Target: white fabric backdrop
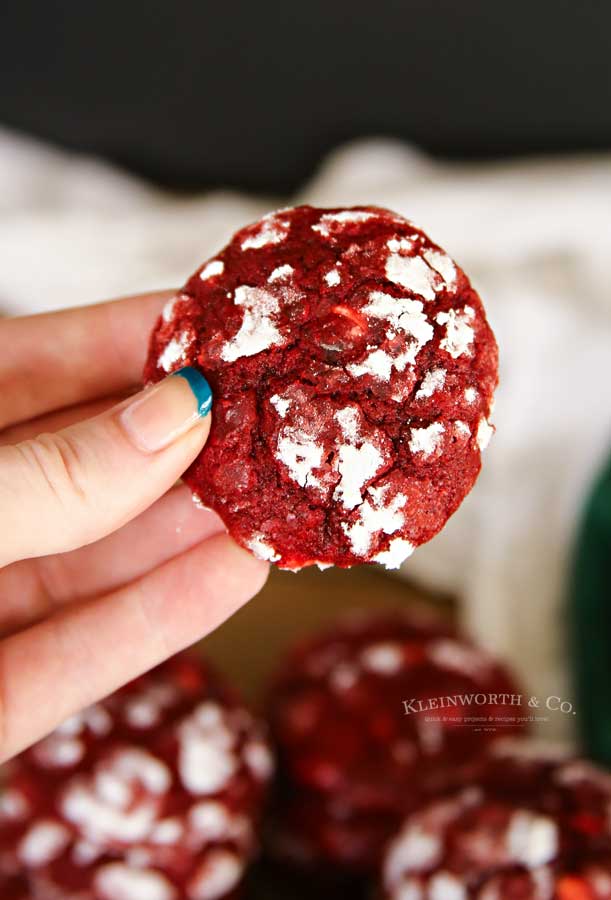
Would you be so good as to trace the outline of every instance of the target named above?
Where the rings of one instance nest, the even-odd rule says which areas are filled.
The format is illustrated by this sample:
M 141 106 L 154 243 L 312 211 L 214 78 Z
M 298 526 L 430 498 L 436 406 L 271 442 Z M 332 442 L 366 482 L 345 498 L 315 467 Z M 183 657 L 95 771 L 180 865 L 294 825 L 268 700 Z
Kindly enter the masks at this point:
M 15 314 L 56 308 L 179 283 L 205 258 L 215 252 L 236 228 L 270 208 L 296 201 L 325 205 L 371 203 L 391 207 L 417 221 L 463 265 L 482 294 L 501 347 L 502 380 L 495 417 L 498 432 L 486 455 L 484 470 L 476 488 L 441 535 L 407 561 L 406 570 L 413 578 L 462 595 L 464 622 L 478 640 L 513 664 L 534 694 L 569 693 L 563 649 L 562 609 L 564 578 L 578 512 L 589 483 L 611 444 L 611 156 L 473 165 L 449 165 L 433 162 L 407 146 L 386 140 L 359 142 L 337 150 L 296 198 L 254 198 L 227 191 L 216 191 L 185 199 L 157 190 L 100 162 L 64 153 L 0 130 L 0 312 Z

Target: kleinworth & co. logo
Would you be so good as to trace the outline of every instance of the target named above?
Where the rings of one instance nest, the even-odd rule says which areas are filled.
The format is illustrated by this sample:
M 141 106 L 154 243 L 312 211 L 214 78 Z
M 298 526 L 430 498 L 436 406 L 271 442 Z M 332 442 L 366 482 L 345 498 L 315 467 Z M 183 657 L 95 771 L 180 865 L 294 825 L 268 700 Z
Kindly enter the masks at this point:
M 528 697 L 523 694 L 474 692 L 426 698 L 415 698 L 403 700 L 404 715 L 424 715 L 427 722 L 486 729 L 508 727 L 514 727 L 518 724 L 548 722 L 551 714 L 568 715 L 576 715 L 573 703 L 569 700 L 553 695 L 542 698 L 532 695 Z

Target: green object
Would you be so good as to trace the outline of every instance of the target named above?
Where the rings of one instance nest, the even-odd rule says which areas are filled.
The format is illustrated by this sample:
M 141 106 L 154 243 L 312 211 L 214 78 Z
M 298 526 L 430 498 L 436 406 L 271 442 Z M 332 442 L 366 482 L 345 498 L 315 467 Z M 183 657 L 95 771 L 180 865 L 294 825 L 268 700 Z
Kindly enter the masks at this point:
M 569 618 L 572 662 L 577 703 L 577 720 L 583 749 L 589 757 L 611 767 L 611 461 L 596 483 L 587 504 L 578 539 L 571 581 L 569 603 Z

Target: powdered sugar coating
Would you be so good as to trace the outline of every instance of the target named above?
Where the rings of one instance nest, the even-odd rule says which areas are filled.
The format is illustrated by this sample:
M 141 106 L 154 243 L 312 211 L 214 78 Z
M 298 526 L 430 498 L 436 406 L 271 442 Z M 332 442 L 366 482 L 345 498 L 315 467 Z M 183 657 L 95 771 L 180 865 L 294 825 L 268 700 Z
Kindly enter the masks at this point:
M 402 880 L 404 872 L 419 872 L 437 864 L 441 859 L 443 848 L 441 837 L 434 832 L 428 830 L 417 822 L 413 824 L 408 824 L 390 846 L 385 862 L 385 879 L 388 885 L 393 886 Z
M 270 402 L 274 407 L 281 418 L 284 418 L 291 404 L 291 400 L 286 398 L 281 397 L 277 394 L 270 397 Z
M 168 343 L 159 357 L 158 364 L 165 373 L 169 373 L 175 369 L 186 360 L 186 356 L 191 340 L 190 336 L 188 332 L 182 332 L 176 336 Z
M 551 862 L 557 854 L 559 849 L 559 840 L 558 829 L 554 821 L 546 816 L 519 809 L 513 815 L 509 823 L 507 835 L 507 853 L 510 861 L 532 869 Z
M 280 555 L 275 550 L 265 539 L 262 535 L 256 533 L 249 541 L 247 545 L 249 550 L 259 559 L 271 562 L 274 562 L 280 559 Z
M 171 682 L 165 682 L 160 679 L 156 683 L 147 685 L 140 691 L 136 692 L 127 700 L 122 711 L 123 718 L 131 728 L 147 730 L 157 726 L 162 722 L 165 711 L 173 706 L 177 699 L 177 690 Z
M 255 224 L 249 228 L 244 230 L 245 235 L 241 242 L 241 248 L 243 251 L 248 250 L 255 250 L 280 243 L 285 240 L 290 226 L 288 222 L 279 215 L 273 213 L 264 217 L 260 222 Z
M 406 333 L 411 339 L 410 344 L 409 361 L 414 362 L 420 350 L 433 336 L 433 327 L 426 314 L 422 302 L 408 298 L 394 296 L 380 291 L 374 291 L 369 294 L 368 301 L 362 308 L 362 312 L 371 317 L 382 320 L 391 328 L 396 331 Z
M 327 284 L 331 287 L 335 287 L 341 283 L 341 277 L 337 268 L 329 270 L 324 277 Z
M 244 746 L 243 751 L 244 758 L 249 769 L 254 777 L 266 783 L 272 777 L 274 769 L 274 762 L 272 754 L 268 745 L 263 741 L 255 739 L 249 742 Z
M 409 256 L 391 253 L 387 259 L 385 272 L 388 279 L 428 301 L 435 299 L 436 274 L 420 256 Z
M 294 270 L 292 266 L 288 264 L 283 265 L 275 268 L 271 273 L 268 278 L 268 283 L 272 283 L 276 281 L 281 281 L 288 278 L 293 274 Z
M 224 347 L 221 353 L 222 359 L 227 362 L 233 362 L 241 357 L 254 355 L 268 349 L 272 346 L 282 344 L 284 339 L 274 323 L 274 316 L 279 310 L 279 304 L 277 298 L 266 290 L 245 286 L 241 286 L 236 289 L 234 303 L 244 309 L 244 315 L 239 331 Z
M 406 497 L 402 494 L 396 494 L 392 497 L 383 487 L 377 488 L 370 487 L 362 503 L 358 506 L 358 518 L 349 525 L 344 525 L 345 533 L 350 541 L 354 554 L 361 557 L 367 557 L 370 551 L 375 538 L 381 533 L 388 535 L 393 535 L 402 528 L 405 522 L 405 514 L 403 510 L 407 502 Z
M 94 889 L 98 892 L 100 900 L 141 900 L 145 897 L 149 900 L 176 900 L 177 896 L 176 890 L 161 873 L 144 869 L 132 868 L 122 863 L 110 863 L 97 869 L 93 882 Z
M 321 496 L 330 497 L 347 510 L 352 510 L 363 501 L 362 491 L 384 465 L 387 457 L 387 442 L 384 434 L 368 426 L 358 405 L 347 406 L 336 410 L 321 409 L 318 416 L 306 417 L 299 402 L 304 398 L 299 394 L 274 400 L 273 404 L 286 424 L 281 425 L 277 438 L 276 457 L 291 480 Z M 331 428 L 337 435 L 336 449 L 331 459 L 325 454 L 325 435 Z
M 293 427 L 287 427 L 280 432 L 277 442 L 277 459 L 288 469 L 289 477 L 302 487 L 307 487 L 319 488 L 319 482 L 312 474 L 314 470 L 320 467 L 323 457 L 323 448 L 316 440 L 315 436 L 304 430 L 297 429 Z
M 460 879 L 448 872 L 438 872 L 431 880 L 429 886 L 429 894 L 430 900 L 467 900 L 468 896 L 467 888 L 461 883 Z
M 487 448 L 494 433 L 494 427 L 488 422 L 486 418 L 482 418 L 479 423 L 477 430 L 477 443 L 480 450 L 482 451 Z
M 158 817 L 161 804 L 159 798 L 167 792 L 171 783 L 171 774 L 166 765 L 145 751 L 133 748 L 127 748 L 116 751 L 107 759 L 99 763 L 92 777 L 82 776 L 71 780 L 60 798 L 58 806 L 61 814 L 74 828 L 78 829 L 88 843 L 100 846 L 116 843 L 129 844 L 146 838 Z
M 20 789 L 4 787 L 0 795 L 0 825 L 15 821 L 20 822 L 25 820 L 31 812 L 31 806 L 26 795 Z
M 456 266 L 448 255 L 442 251 L 430 249 L 423 250 L 423 256 L 428 265 L 439 273 L 448 287 L 454 287 L 456 282 L 457 274 Z
M 439 313 L 436 317 L 437 323 L 445 326 L 446 331 L 445 336 L 439 346 L 455 359 L 461 356 L 470 354 L 474 338 L 474 330 L 471 324 L 475 314 L 471 307 L 465 307 L 463 311 L 458 311 L 454 309 Z
M 496 347 L 479 299 L 461 269 L 415 225 L 392 212 L 371 207 L 323 210 L 303 207 L 276 212 L 238 232 L 230 244 L 185 285 L 172 309 L 158 322 L 145 375 L 152 381 L 185 362 L 201 367 L 213 387 L 215 406 L 209 442 L 184 477 L 202 503 L 219 514 L 236 540 L 260 557 L 292 570 L 308 564 L 349 566 L 361 562 L 377 562 L 396 568 L 411 550 L 435 535 L 473 484 L 480 468 L 478 422 L 488 417 L 496 378 Z M 380 511 L 369 488 L 388 487 L 384 506 L 392 511 L 392 527 L 376 527 Z M 356 438 L 346 438 L 340 413 L 348 408 L 357 411 L 365 424 Z M 395 494 L 404 497 L 399 527 Z
M 486 676 L 486 672 L 493 663 L 481 650 L 466 646 L 461 642 L 448 639 L 441 639 L 431 643 L 427 649 L 427 655 L 434 664 L 443 668 L 471 678 L 477 679 Z
M 445 426 L 439 422 L 435 422 L 430 425 L 422 428 L 412 428 L 409 444 L 410 449 L 414 455 L 420 454 L 424 457 L 428 457 L 434 454 L 437 449 L 441 447 L 442 437 L 445 431 Z
M 235 737 L 224 715 L 222 708 L 215 704 L 207 703 L 199 706 L 190 717 L 181 724 L 179 730 L 179 747 L 178 770 L 182 783 L 188 792 L 198 796 L 214 794 L 226 787 L 237 769 L 238 761 L 235 755 Z
M 224 263 L 220 260 L 212 260 L 204 266 L 200 273 L 200 278 L 205 281 L 210 278 L 223 274 L 224 268 Z
M 180 295 L 175 295 L 166 302 L 162 311 L 162 318 L 164 322 L 169 322 L 172 320 L 174 309 L 175 304 L 180 300 Z
M 100 704 L 95 704 L 85 710 L 72 716 L 58 727 L 52 734 L 45 738 L 33 747 L 32 753 L 40 767 L 48 769 L 70 769 L 76 766 L 84 757 L 86 750 L 88 736 L 103 737 L 107 735 L 112 731 L 113 721 L 108 711 Z
M 343 225 L 366 222 L 372 218 L 374 214 L 368 211 L 354 210 L 342 210 L 342 211 L 323 213 L 317 223 L 311 226 L 313 231 L 325 237 L 328 237 L 336 233 L 341 231 Z
M 35 821 L 21 840 L 17 848 L 17 856 L 21 864 L 27 868 L 36 868 L 47 864 L 59 856 L 70 841 L 70 833 L 66 827 L 59 823 L 51 820 Z
M 468 438 L 471 434 L 471 430 L 469 426 L 466 422 L 456 419 L 453 424 L 455 432 L 458 437 L 463 437 Z
M 403 650 L 400 644 L 388 642 L 369 645 L 361 652 L 360 659 L 361 664 L 366 669 L 380 675 L 386 675 L 390 676 L 394 675 L 401 670 L 404 660 Z
M 382 381 L 389 382 L 394 367 L 403 370 L 399 366 L 404 366 L 403 361 L 393 357 L 383 350 L 378 349 L 372 351 L 361 361 L 357 363 L 352 363 L 347 366 L 347 369 L 353 376 L 358 377 L 365 375 L 369 375 Z
M 414 364 L 422 347 L 433 338 L 433 328 L 423 310 L 423 304 L 419 301 L 408 298 L 398 298 L 380 291 L 373 291 L 369 296 L 369 302 L 361 309 L 368 317 L 382 321 L 388 329 L 387 337 L 394 338 L 396 333 L 405 334 L 407 339 L 393 353 L 380 349 L 372 350 L 359 362 L 349 364 L 346 370 L 356 377 L 368 374 L 385 382 L 389 382 L 393 368 L 402 373 L 408 364 Z
M 340 479 L 334 491 L 333 498 L 341 503 L 345 509 L 351 510 L 363 503 L 362 491 L 364 486 L 372 480 L 384 463 L 384 456 L 375 442 L 367 440 L 361 432 L 359 420 L 361 411 L 354 407 L 347 407 L 336 412 L 334 417 L 339 425 L 343 440 L 338 449 L 337 469 Z
M 373 557 L 373 561 L 382 564 L 388 569 L 398 569 L 411 555 L 415 548 L 410 542 L 402 538 L 394 538 L 389 542 L 388 549 L 379 552 Z
M 438 367 L 428 371 L 425 375 L 419 388 L 415 395 L 416 400 L 428 398 L 432 396 L 437 390 L 441 390 L 444 386 L 447 373 L 446 369 Z
M 227 851 L 215 851 L 209 855 L 188 884 L 188 895 L 191 900 L 218 900 L 231 892 L 237 885 L 241 879 L 244 868 L 243 864 L 239 857 Z

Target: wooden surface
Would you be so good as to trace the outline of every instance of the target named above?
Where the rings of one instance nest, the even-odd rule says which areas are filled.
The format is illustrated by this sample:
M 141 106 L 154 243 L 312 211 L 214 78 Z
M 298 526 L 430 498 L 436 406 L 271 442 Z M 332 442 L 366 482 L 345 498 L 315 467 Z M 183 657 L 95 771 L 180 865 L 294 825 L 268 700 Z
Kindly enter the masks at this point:
M 402 580 L 374 567 L 360 567 L 347 570 L 332 568 L 322 572 L 313 566 L 298 573 L 283 572 L 273 568 L 268 582 L 259 595 L 200 645 L 204 652 L 220 669 L 228 674 L 250 702 L 257 703 L 271 674 L 282 655 L 295 639 L 314 631 L 343 613 L 354 610 L 405 608 L 416 605 L 434 605 L 451 615 L 452 605 L 448 599 L 424 593 Z

